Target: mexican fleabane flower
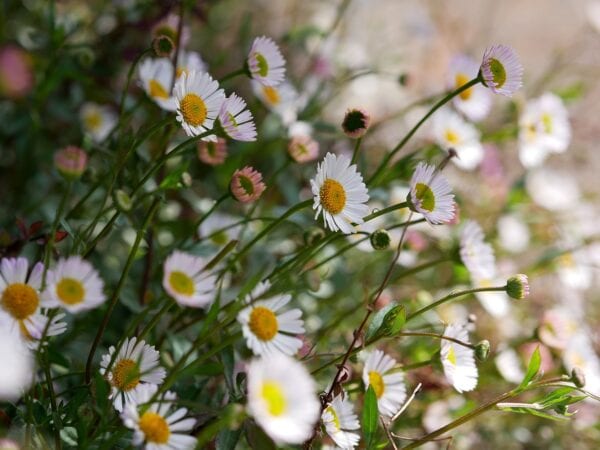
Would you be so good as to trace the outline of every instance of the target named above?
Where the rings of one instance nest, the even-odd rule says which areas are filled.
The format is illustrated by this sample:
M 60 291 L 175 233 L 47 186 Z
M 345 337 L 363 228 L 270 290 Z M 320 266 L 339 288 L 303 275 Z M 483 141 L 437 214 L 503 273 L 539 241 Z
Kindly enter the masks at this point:
M 178 79 L 183 73 L 188 74 L 192 71 L 203 72 L 207 72 L 207 65 L 202 59 L 198 52 L 190 51 L 182 51 L 178 55 L 177 63 L 176 76 Z
M 132 401 L 125 407 L 121 415 L 124 425 L 134 431 L 132 444 L 137 446 L 144 444 L 144 448 L 148 450 L 190 450 L 196 447 L 196 438 L 187 434 L 192 432 L 197 420 L 191 418 L 185 418 L 188 412 L 186 408 L 175 408 L 176 395 L 169 390 L 157 399 L 149 403 L 157 391 L 157 385 L 143 385 L 132 397 Z
M 288 356 L 279 353 L 252 360 L 249 364 L 247 372 L 248 406 L 248 411 L 262 429 L 274 440 L 278 443 L 300 444 L 311 437 L 320 413 L 320 403 L 317 398 L 314 380 L 302 364 Z
M 310 180 L 314 199 L 313 209 L 316 209 L 315 219 L 323 214 L 325 226 L 333 231 L 341 231 L 346 234 L 356 232 L 352 223 L 363 224 L 363 217 L 368 214 L 368 208 L 366 204 L 369 199 L 368 191 L 361 174 L 357 172 L 357 166 L 351 163 L 350 159 L 344 155 L 337 156 L 328 152 L 324 159 L 318 166 L 315 178 Z
M 218 116 L 220 125 L 226 135 L 232 139 L 242 141 L 255 141 L 257 133 L 252 114 L 246 107 L 246 102 L 240 97 L 233 93 L 223 102 Z
M 460 237 L 460 256 L 465 266 L 469 271 L 472 277 L 477 278 L 493 277 L 496 271 L 494 251 L 490 244 L 486 243 L 483 231 L 479 224 L 473 220 L 468 220 L 464 225 Z
M 75 313 L 95 308 L 106 300 L 103 290 L 104 284 L 98 273 L 90 263 L 77 256 L 72 256 L 65 259 L 60 259 L 54 268 L 48 271 L 46 281 L 46 287 L 42 295 L 48 307 L 62 307 L 70 312 Z
M 89 102 L 83 105 L 80 111 L 80 118 L 82 122 L 84 131 L 96 142 L 101 142 L 106 138 L 117 123 L 117 117 L 108 106 L 103 106 Z
M 200 240 L 204 240 L 208 239 L 211 243 L 217 246 L 222 246 L 234 239 L 238 238 L 242 225 L 239 218 L 224 213 L 215 212 L 206 218 L 198 227 L 198 237 Z
M 443 368 L 445 375 L 448 380 L 459 393 L 473 390 L 477 384 L 478 374 L 475 362 L 475 350 L 447 339 L 441 339 L 441 346 L 440 355 Z M 457 324 L 449 324 L 444 331 L 444 336 L 459 340 L 468 344 L 469 340 L 468 333 L 464 326 Z
M 126 338 L 116 356 L 114 356 L 116 350 L 114 346 L 109 347 L 109 353 L 102 356 L 100 372 L 111 385 L 111 392 L 110 396 L 117 411 L 121 412 L 147 384 L 157 385 L 161 383 L 165 377 L 165 370 L 161 367 L 159 362 L 160 356 L 158 350 L 142 341 L 138 341 L 136 337 Z M 114 358 L 113 364 L 109 367 L 110 363 Z
M 297 119 L 299 110 L 303 108 L 306 102 L 306 98 L 299 95 L 299 94 L 289 82 L 284 82 L 277 86 L 266 86 L 256 81 L 251 80 L 253 92 L 266 107 L 280 118 L 284 126 L 291 126 Z
M 247 68 L 250 74 L 251 78 L 266 86 L 276 86 L 284 80 L 285 74 L 285 61 L 278 47 L 272 39 L 264 36 L 255 38 L 246 61 Z
M 4 327 L 0 326 L 0 356 L 2 363 L 0 366 L 0 401 L 16 401 L 28 389 L 34 378 L 35 372 L 34 357 L 32 352 L 25 346 L 23 340 L 16 334 Z
M 199 160 L 208 165 L 214 166 L 223 164 L 228 154 L 227 147 L 227 143 L 226 139 L 218 137 L 216 141 L 199 141 L 197 148 L 197 153 Z
M 400 408 L 406 398 L 406 389 L 403 374 L 398 371 L 396 360 L 391 357 L 380 350 L 374 350 L 366 359 L 363 370 L 363 380 L 366 389 L 371 385 L 377 397 L 378 409 L 381 415 L 387 417 L 392 417 Z
M 259 284 L 245 300 L 250 305 L 239 313 L 237 319 L 242 325 L 242 331 L 248 346 L 256 355 L 263 355 L 280 352 L 289 355 L 295 355 L 303 344 L 302 340 L 295 336 L 305 332 L 301 317 L 302 313 L 300 309 L 291 309 L 287 311 L 281 311 L 291 300 L 291 294 L 280 294 L 268 297 L 263 297 L 270 287 L 268 281 Z
M 297 135 L 292 137 L 288 145 L 288 153 L 293 160 L 298 163 L 304 163 L 312 161 L 318 157 L 319 151 L 319 143 L 309 135 L 304 134 L 302 135 Z
M 469 119 L 476 122 L 480 121 L 487 116 L 491 108 L 491 97 L 489 91 L 482 86 L 478 84 L 464 91 L 453 98 L 452 102 L 455 108 Z M 463 54 L 458 54 L 450 61 L 447 83 L 448 88 L 453 90 L 457 89 L 466 84 L 477 76 L 479 69 L 479 65 L 475 60 L 468 56 Z
M 352 403 L 350 402 L 346 393 L 341 393 L 334 398 L 324 409 L 321 418 L 327 433 L 333 440 L 338 447 L 344 450 L 354 449 L 358 444 L 360 440 L 360 434 L 351 431 L 360 429 L 360 424 L 354 410 Z
M 174 87 L 174 94 L 176 101 L 177 121 L 180 122 L 184 130 L 188 136 L 197 136 L 205 132 L 213 129 L 214 122 L 218 115 L 225 98 L 224 89 L 220 89 L 217 81 L 213 80 L 209 74 L 203 72 L 191 71 L 188 73 L 183 73 L 177 80 Z M 204 138 L 206 140 L 216 140 L 216 136 L 210 135 Z
M 530 168 L 541 165 L 550 153 L 562 153 L 567 150 L 571 140 L 571 129 L 567 111 L 562 100 L 557 96 L 551 93 L 545 93 L 540 97 L 528 102 L 519 118 L 519 158 L 524 167 Z
M 451 221 L 455 215 L 455 211 L 454 196 L 451 192 L 450 186 L 445 178 L 437 171 L 435 167 L 421 161 L 416 167 L 410 182 L 410 191 L 407 199 L 412 210 L 423 215 L 428 222 L 432 224 L 439 224 Z
M 484 150 L 480 140 L 480 134 L 476 127 L 462 119 L 459 115 L 449 110 L 444 109 L 436 114 L 433 119 L 433 131 L 434 137 L 438 145 L 444 150 L 454 149 L 457 153 L 457 157 L 452 158 L 452 162 L 462 169 L 467 170 L 473 170 L 480 164 L 484 156 Z
M 166 260 L 164 264 L 163 281 L 163 286 L 166 292 L 180 305 L 186 307 L 205 308 L 212 303 L 215 296 L 217 276 L 209 272 L 205 271 L 205 267 L 208 262 L 204 258 L 183 252 L 179 251 L 174 251 Z
M 157 104 L 163 109 L 170 111 L 175 111 L 177 106 L 175 98 L 172 96 L 171 87 L 173 79 L 173 66 L 171 61 L 166 58 L 147 58 L 140 64 L 139 71 L 139 75 L 142 86 L 147 95 Z
M 495 45 L 485 50 L 480 70 L 484 85 L 492 90 L 492 92 L 511 97 L 522 85 L 523 67 L 513 49 L 507 46 L 501 45 Z

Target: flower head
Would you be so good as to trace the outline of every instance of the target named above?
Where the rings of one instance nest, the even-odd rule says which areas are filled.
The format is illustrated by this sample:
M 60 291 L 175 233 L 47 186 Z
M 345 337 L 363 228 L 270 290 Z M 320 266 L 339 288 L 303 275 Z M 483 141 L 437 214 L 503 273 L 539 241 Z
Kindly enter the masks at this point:
M 204 163 L 213 166 L 223 164 L 227 156 L 227 140 L 218 137 L 216 141 L 199 141 L 197 149 L 198 158 Z
M 289 355 L 295 355 L 303 344 L 302 340 L 294 336 L 305 332 L 301 318 L 302 312 L 298 309 L 293 309 L 286 311 L 282 311 L 292 298 L 289 294 L 278 295 L 255 301 L 271 287 L 268 282 L 259 284 L 246 300 L 249 305 L 238 314 L 238 320 L 242 325 L 242 330 L 247 342 L 248 347 L 257 355 L 264 355 L 279 352 Z
M 116 356 L 114 356 L 116 350 L 114 346 L 109 347 L 109 353 L 102 356 L 100 372 L 107 379 L 111 386 L 111 392 L 110 396 L 117 411 L 121 412 L 127 404 L 131 402 L 140 391 L 144 389 L 145 384 L 159 385 L 166 375 L 164 368 L 160 367 L 159 362 L 160 356 L 158 350 L 142 341 L 138 341 L 136 337 L 126 338 Z M 110 364 L 114 357 L 114 363 Z
M 0 326 L 0 360 L 3 362 L 0 366 L 0 401 L 13 401 L 19 398 L 25 391 L 33 381 L 35 373 L 33 354 L 24 344 L 23 340 L 19 338 L 18 334 L 12 332 L 7 328 Z
M 371 117 L 363 108 L 352 108 L 347 111 L 342 122 L 342 129 L 347 136 L 351 138 L 360 138 L 366 133 L 370 125 Z
M 109 107 L 103 106 L 88 102 L 83 105 L 80 111 L 80 117 L 83 124 L 84 131 L 96 142 L 101 142 L 106 138 L 117 123 L 117 118 L 116 116 Z
M 445 150 L 454 149 L 458 157 L 452 158 L 452 162 L 456 164 L 459 168 L 466 170 L 474 170 L 484 158 L 484 150 L 480 140 L 480 134 L 475 126 L 465 121 L 457 114 L 449 110 L 441 110 L 434 116 L 433 129 L 435 139 L 439 146 Z
M 173 77 L 173 66 L 170 60 L 166 58 L 147 58 L 139 65 L 139 76 L 144 90 L 149 97 L 162 108 L 168 111 L 175 111 L 177 106 L 175 98 L 172 95 L 171 88 Z
M 507 46 L 501 45 L 496 45 L 485 50 L 480 70 L 484 85 L 489 88 L 495 93 L 507 96 L 512 96 L 512 94 L 522 87 L 522 83 L 523 67 L 513 49 Z
M 272 39 L 263 36 L 255 39 L 253 43 L 246 62 L 249 73 L 251 77 L 260 83 L 265 86 L 276 86 L 284 80 L 285 74 L 285 61 L 278 47 Z
M 273 354 L 251 361 L 248 367 L 247 375 L 248 397 L 248 411 L 258 424 L 271 438 L 280 443 L 300 444 L 311 437 L 320 412 L 320 404 L 315 393 L 315 383 L 306 369 L 301 363 L 283 354 Z
M 378 409 L 382 416 L 391 417 L 399 410 L 406 398 L 406 389 L 403 374 L 394 369 L 397 361 L 380 350 L 374 350 L 366 359 L 363 371 L 363 380 L 366 389 L 371 385 L 377 397 Z
M 511 277 L 507 280 L 506 291 L 511 298 L 518 299 L 523 299 L 529 297 L 529 284 L 527 275 L 522 274 L 518 274 Z
M 352 223 L 363 224 L 363 217 L 368 214 L 368 207 L 366 203 L 370 199 L 361 174 L 357 172 L 357 165 L 351 165 L 350 159 L 343 155 L 337 156 L 328 152 L 323 161 L 318 165 L 316 177 L 310 181 L 314 198 L 313 209 L 316 209 L 315 219 L 322 213 L 326 227 L 334 231 L 340 230 L 346 234 L 355 232 Z
M 288 153 L 293 160 L 299 163 L 304 163 L 312 161 L 318 157 L 319 149 L 319 143 L 310 136 L 308 135 L 298 135 L 292 137 L 288 145 Z
M 230 183 L 230 190 L 235 199 L 243 203 L 249 203 L 258 200 L 266 188 L 266 186 L 262 180 L 262 174 L 249 166 L 247 166 L 242 169 L 235 170 Z
M 174 251 L 166 260 L 164 264 L 163 287 L 172 298 L 179 304 L 185 307 L 205 308 L 211 304 L 215 296 L 216 282 L 216 275 L 210 273 L 205 271 L 206 261 L 202 258 L 194 255 L 179 251 Z
M 219 88 L 218 82 L 213 80 L 209 74 L 195 71 L 191 71 L 188 73 L 184 73 L 178 78 L 174 88 L 174 93 L 176 100 L 177 121 L 180 122 L 184 130 L 188 136 L 197 136 L 213 128 L 214 121 L 218 115 L 225 98 L 224 91 Z M 205 140 L 215 140 L 216 136 L 207 136 Z
M 452 101 L 455 108 L 469 119 L 473 121 L 477 122 L 485 118 L 488 114 L 491 108 L 491 97 L 489 91 L 481 85 L 477 84 L 464 91 L 459 95 L 454 97 Z M 468 56 L 460 53 L 453 58 L 450 63 L 447 84 L 449 89 L 456 90 L 478 76 L 479 65 L 475 60 Z
M 436 172 L 435 167 L 428 165 L 421 161 L 417 166 L 410 181 L 410 191 L 407 199 L 413 210 L 423 215 L 428 222 L 432 224 L 439 224 L 451 221 L 455 215 L 455 211 L 454 196 L 451 192 L 451 188 L 446 180 L 440 173 Z
M 177 61 L 176 77 L 179 78 L 183 73 L 188 74 L 193 71 L 202 72 L 207 72 L 207 65 L 204 61 L 201 56 L 198 52 L 180 50 Z
M 472 277 L 477 278 L 486 278 L 493 277 L 496 271 L 494 251 L 490 244 L 484 241 L 485 236 L 482 229 L 477 222 L 470 220 L 465 223 L 460 238 L 460 255 L 462 260 Z
M 256 129 L 251 112 L 246 109 L 246 102 L 233 92 L 223 103 L 219 115 L 219 122 L 223 130 L 227 136 L 233 139 L 243 141 L 256 141 Z
M 327 433 L 341 449 L 352 449 L 357 446 L 360 440 L 360 434 L 351 431 L 360 429 L 360 424 L 354 411 L 352 403 L 350 402 L 346 393 L 340 393 L 324 408 L 321 418 Z
M 215 212 L 206 218 L 200 225 L 198 229 L 198 236 L 200 240 L 209 239 L 210 242 L 218 246 L 223 246 L 232 240 L 238 238 L 241 227 L 239 219 L 233 216 L 223 213 Z
M 476 387 L 478 375 L 475 363 L 475 353 L 473 349 L 462 345 L 447 339 L 441 339 L 441 346 L 440 355 L 445 375 L 448 380 L 458 392 L 471 391 Z M 455 324 L 451 324 L 446 327 L 443 335 L 469 344 L 468 331 L 461 325 Z
M 300 95 L 290 83 L 284 82 L 277 86 L 267 86 L 262 84 L 255 80 L 251 80 L 252 89 L 254 93 L 267 108 L 279 117 L 285 126 L 290 126 L 297 120 L 298 112 L 305 104 L 306 99 Z
M 68 179 L 77 179 L 84 173 L 87 166 L 87 153 L 82 149 L 76 146 L 68 146 L 59 150 L 54 155 L 54 165 L 62 176 Z

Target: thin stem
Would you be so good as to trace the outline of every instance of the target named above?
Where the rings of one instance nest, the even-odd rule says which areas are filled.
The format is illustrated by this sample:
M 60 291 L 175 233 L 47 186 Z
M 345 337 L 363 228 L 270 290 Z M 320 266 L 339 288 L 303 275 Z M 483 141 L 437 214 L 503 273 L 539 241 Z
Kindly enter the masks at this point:
M 471 344 L 452 337 L 438 334 L 434 333 L 422 332 L 412 332 L 408 331 L 406 332 L 401 332 L 396 334 L 396 336 L 407 336 L 426 337 L 430 337 L 442 340 L 447 340 L 458 344 L 464 347 L 471 348 L 469 349 L 475 350 L 475 346 Z
M 218 80 L 219 84 L 221 84 L 228 80 L 233 78 L 239 75 L 243 75 L 247 74 L 245 68 L 241 68 L 233 71 L 227 74 Z
M 72 187 L 72 182 L 68 181 L 66 187 L 62 197 L 52 225 L 44 253 L 44 266 L 42 280 L 42 291 L 45 287 L 46 281 L 46 277 L 51 256 L 55 241 L 55 236 L 58 226 L 61 217 L 68 199 L 70 195 Z
M 125 104 L 125 100 L 130 86 L 132 77 L 136 67 L 144 56 L 153 50 L 151 48 L 147 48 L 138 55 L 131 65 L 127 75 L 126 83 L 122 93 L 119 105 L 119 123 L 120 125 L 123 116 Z
M 408 203 L 406 202 L 403 202 L 384 208 L 364 217 L 363 218 L 363 222 L 367 222 L 380 216 L 396 210 L 401 209 L 408 207 Z
M 355 145 L 351 162 L 351 164 L 355 164 L 358 157 L 360 146 L 362 141 L 362 137 L 360 137 L 356 139 Z
M 185 0 L 180 0 L 180 6 L 179 17 L 175 47 L 175 49 L 172 61 L 173 72 L 173 76 L 171 82 L 170 90 L 172 93 L 176 80 L 177 68 L 179 55 L 180 51 L 181 38 L 182 34 L 184 20 L 183 20 L 185 9 Z
M 50 398 L 52 413 L 54 424 L 54 432 L 55 449 L 60 450 L 62 447 L 62 441 L 60 435 L 60 431 L 62 427 L 61 419 L 58 410 L 57 404 L 50 367 L 50 362 L 46 351 L 43 351 L 44 357 L 42 363 L 46 380 L 46 382 Z

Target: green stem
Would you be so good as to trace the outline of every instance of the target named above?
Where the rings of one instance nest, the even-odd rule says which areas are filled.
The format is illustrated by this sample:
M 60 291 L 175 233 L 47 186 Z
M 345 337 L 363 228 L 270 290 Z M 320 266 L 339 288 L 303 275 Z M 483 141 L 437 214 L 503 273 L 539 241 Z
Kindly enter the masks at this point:
M 218 80 L 219 84 L 221 84 L 228 80 L 240 75 L 244 75 L 247 73 L 245 68 L 241 68 L 233 71 L 227 74 Z
M 127 78 L 125 86 L 122 92 L 120 101 L 119 106 L 119 123 L 120 125 L 123 116 L 126 96 L 130 86 L 132 77 L 136 67 L 144 56 L 153 50 L 149 48 L 141 52 L 132 63 L 127 75 Z
M 465 347 L 475 350 L 475 346 L 471 344 L 452 337 L 438 334 L 434 333 L 422 332 L 414 332 L 408 331 L 406 332 L 401 332 L 396 334 L 395 336 L 403 336 L 426 337 L 430 337 L 441 340 L 447 340 L 458 344 Z
M 351 164 L 355 164 L 358 157 L 360 146 L 362 141 L 362 137 L 360 137 L 356 139 L 355 145 L 351 162 Z
M 68 181 L 66 187 L 60 202 L 59 206 L 52 224 L 50 232 L 44 253 L 44 265 L 42 281 L 42 291 L 45 287 L 46 281 L 46 277 L 51 256 L 55 241 L 55 236 L 58 226 L 61 217 L 68 199 L 70 195 L 72 187 L 72 182 Z
M 406 202 L 402 202 L 395 205 L 393 205 L 377 211 L 369 215 L 364 217 L 362 221 L 367 222 L 375 218 L 393 211 L 404 208 L 408 207 L 408 203 Z
M 47 388 L 49 393 L 51 406 L 54 425 L 54 431 L 55 449 L 60 450 L 62 447 L 62 441 L 60 435 L 60 431 L 62 427 L 61 419 L 58 410 L 56 398 L 50 368 L 50 364 L 48 356 L 44 350 L 44 357 L 42 363 L 43 368 L 46 380 Z

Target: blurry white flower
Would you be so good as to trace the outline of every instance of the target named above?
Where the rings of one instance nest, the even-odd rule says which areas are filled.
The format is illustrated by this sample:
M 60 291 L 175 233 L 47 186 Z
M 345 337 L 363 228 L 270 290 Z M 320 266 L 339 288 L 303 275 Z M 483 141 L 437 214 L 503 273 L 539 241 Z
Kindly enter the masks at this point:
M 452 100 L 454 106 L 469 119 L 476 122 L 481 120 L 487 116 L 491 108 L 492 100 L 489 91 L 482 86 L 478 84 L 464 91 Z M 450 90 L 457 89 L 478 76 L 479 64 L 472 58 L 464 54 L 460 54 L 453 57 L 450 63 L 447 84 Z
M 253 43 L 246 62 L 249 71 L 252 78 L 265 86 L 277 86 L 285 79 L 285 61 L 278 47 L 272 39 L 263 36 L 255 39 Z
M 445 375 L 448 380 L 459 393 L 473 390 L 477 384 L 478 374 L 475 359 L 474 350 L 446 339 L 441 339 L 441 346 L 440 355 Z M 464 326 L 457 324 L 449 324 L 444 331 L 444 336 L 450 337 L 469 344 L 468 333 Z
M 227 244 L 229 241 L 238 237 L 242 224 L 233 225 L 240 221 L 240 219 L 224 213 L 214 212 L 207 217 L 200 225 L 198 229 L 198 237 L 201 239 L 209 239 L 214 244 L 220 246 Z
M 497 228 L 500 244 L 504 249 L 512 253 L 520 253 L 528 248 L 530 240 L 530 233 L 527 224 L 516 214 L 507 214 L 500 217 L 497 224 Z
M 510 311 L 511 304 L 509 298 L 505 291 L 492 291 L 488 292 L 477 292 L 476 297 L 485 310 L 494 317 L 505 317 Z M 474 288 L 481 288 L 502 286 L 506 284 L 506 279 L 497 276 L 488 278 L 484 277 L 474 278 L 472 282 Z
M 0 365 L 0 401 L 14 401 L 21 397 L 25 391 L 33 381 L 34 372 L 34 360 L 33 355 L 16 333 L 14 333 L 5 327 L 0 326 L 0 361 L 3 361 Z
M 147 58 L 139 65 L 139 75 L 142 86 L 148 96 L 162 108 L 168 111 L 175 111 L 177 106 L 175 98 L 172 96 L 171 87 L 173 79 L 173 66 L 170 60 L 166 58 Z
M 526 189 L 529 195 L 535 203 L 542 207 L 552 211 L 568 210 L 575 206 L 580 196 L 579 188 L 574 176 L 565 171 L 560 171 L 548 168 L 539 168 L 529 172 L 526 177 Z
M 565 252 L 556 259 L 557 266 L 556 269 L 561 282 L 570 288 L 580 290 L 586 290 L 591 286 L 594 276 L 594 268 L 588 256 L 586 247 L 577 250 Z
M 351 431 L 360 429 L 360 424 L 357 416 L 354 411 L 352 403 L 350 402 L 346 393 L 342 393 L 334 398 L 324 409 L 322 415 L 322 419 L 326 432 L 334 441 L 338 447 L 345 450 L 352 449 L 357 446 L 360 440 L 360 434 Z
M 202 258 L 194 255 L 179 251 L 174 251 L 166 260 L 164 264 L 163 286 L 169 295 L 182 306 L 186 306 L 200 308 L 206 308 L 213 300 L 215 296 L 216 286 L 216 275 L 210 273 L 205 271 L 205 267 L 208 262 Z
M 481 228 L 478 223 L 472 220 L 468 220 L 463 227 L 460 237 L 460 255 L 463 262 L 471 275 L 472 278 L 476 279 L 493 277 L 496 273 L 495 258 L 494 251 L 491 245 L 484 241 L 485 237 Z
M 600 395 L 600 360 L 594 350 L 593 345 L 588 334 L 584 331 L 579 331 L 572 337 L 563 353 L 563 362 L 569 374 L 573 368 L 577 367 L 582 370 L 585 376 L 585 389 L 596 395 Z
M 406 398 L 406 389 L 402 372 L 398 371 L 396 360 L 391 357 L 380 350 L 375 350 L 369 353 L 365 362 L 363 372 L 363 380 L 366 389 L 371 385 L 377 397 L 378 409 L 381 415 L 387 417 L 391 417 L 400 409 Z
M 184 73 L 188 74 L 192 71 L 203 72 L 207 72 L 207 65 L 202 59 L 198 52 L 190 51 L 186 51 L 182 50 L 178 56 L 177 62 L 176 77 L 178 78 Z
M 514 349 L 510 348 L 507 348 L 499 352 L 495 359 L 495 365 L 502 377 L 506 380 L 512 383 L 520 383 L 525 375 L 523 371 L 520 359 Z
M 298 112 L 303 106 L 304 101 L 299 95 L 297 91 L 289 83 L 285 82 L 278 86 L 265 86 L 252 79 L 252 86 L 254 93 L 268 109 L 280 117 L 284 126 L 290 126 L 296 123 Z
M 109 107 L 99 105 L 89 102 L 83 105 L 80 111 L 80 118 L 82 122 L 85 133 L 90 135 L 95 142 L 101 142 L 106 138 L 117 123 L 117 118 L 116 116 Z
M 433 120 L 433 129 L 434 137 L 438 145 L 445 151 L 452 149 L 456 151 L 458 157 L 452 158 L 452 162 L 462 169 L 467 170 L 472 170 L 476 168 L 484 158 L 484 150 L 480 141 L 480 133 L 473 125 L 465 121 L 457 114 L 448 109 L 443 109 L 435 114 Z
M 421 162 L 416 167 L 410 182 L 410 197 L 411 209 L 423 215 L 428 222 L 432 224 L 440 224 L 452 220 L 455 216 L 454 194 L 452 194 L 450 186 L 444 176 L 437 172 L 434 166 Z

